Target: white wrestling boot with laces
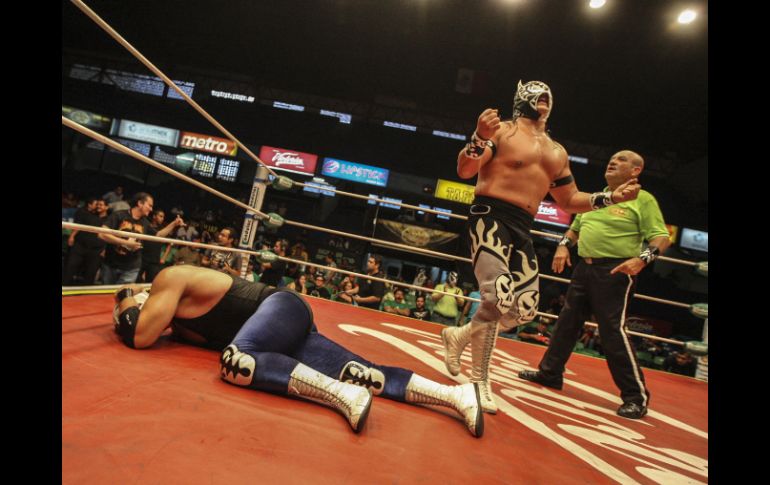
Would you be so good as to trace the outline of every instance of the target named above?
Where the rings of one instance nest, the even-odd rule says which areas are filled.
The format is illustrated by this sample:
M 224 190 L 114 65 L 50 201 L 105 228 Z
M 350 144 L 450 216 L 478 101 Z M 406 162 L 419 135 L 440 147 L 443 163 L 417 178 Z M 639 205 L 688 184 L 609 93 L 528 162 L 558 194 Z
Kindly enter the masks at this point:
M 323 404 L 341 413 L 348 421 L 352 429 L 357 433 L 364 427 L 373 399 L 371 391 L 367 388 L 341 382 L 331 378 L 301 363 L 294 368 L 291 374 L 288 387 L 288 394 L 297 396 Z
M 496 414 L 498 409 L 494 399 L 489 380 L 489 368 L 491 356 L 494 349 L 497 337 L 497 331 L 498 323 L 494 322 L 493 324 L 472 322 L 467 326 L 471 326 L 472 364 L 472 369 L 470 381 L 478 384 L 483 411 L 492 414 Z
M 481 408 L 478 385 L 471 383 L 461 385 L 451 386 L 443 385 L 425 378 L 417 374 L 413 374 L 406 388 L 406 393 L 405 397 L 407 402 L 416 404 L 435 405 L 447 407 L 453 409 L 463 417 L 466 426 L 473 436 L 478 438 L 482 436 L 484 431 L 483 413 Z
M 471 324 L 469 323 L 459 327 L 447 327 L 441 330 L 441 336 L 444 349 L 444 359 L 445 365 L 448 371 L 452 376 L 456 376 L 460 373 L 461 367 L 461 357 L 465 348 L 471 340 Z

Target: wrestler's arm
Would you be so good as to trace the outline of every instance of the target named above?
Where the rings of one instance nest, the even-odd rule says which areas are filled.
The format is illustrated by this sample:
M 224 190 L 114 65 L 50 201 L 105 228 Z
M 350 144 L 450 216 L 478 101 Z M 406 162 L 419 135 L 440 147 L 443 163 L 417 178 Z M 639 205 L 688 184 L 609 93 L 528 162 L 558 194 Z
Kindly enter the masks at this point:
M 469 143 L 459 152 L 457 160 L 457 172 L 459 177 L 463 179 L 468 179 L 474 177 L 484 165 L 494 158 L 496 148 L 489 147 L 484 140 L 490 140 L 492 145 L 496 147 L 498 143 L 500 130 L 502 126 L 497 110 L 489 108 L 483 111 L 479 117 L 475 133 L 471 137 Z
M 485 150 L 485 151 L 481 158 L 475 158 L 467 155 L 464 147 L 458 155 L 457 162 L 457 174 L 462 179 L 468 179 L 474 177 L 479 171 L 482 166 L 492 158 L 491 150 Z
M 607 193 L 598 192 L 593 194 L 579 191 L 571 172 L 566 151 L 559 145 L 559 149 L 554 152 L 558 164 L 563 167 L 554 179 L 549 192 L 559 207 L 569 213 L 582 213 L 601 208 L 612 204 L 636 199 L 641 187 L 635 178 L 628 181 L 618 187 L 613 191 L 611 196 Z
M 169 277 L 167 272 L 160 272 L 153 282 L 151 293 L 143 306 L 138 319 L 134 336 L 134 348 L 145 348 L 154 344 L 171 322 L 185 288 L 184 280 Z M 132 306 L 136 306 L 136 302 L 132 296 L 122 300 L 120 304 L 121 313 Z

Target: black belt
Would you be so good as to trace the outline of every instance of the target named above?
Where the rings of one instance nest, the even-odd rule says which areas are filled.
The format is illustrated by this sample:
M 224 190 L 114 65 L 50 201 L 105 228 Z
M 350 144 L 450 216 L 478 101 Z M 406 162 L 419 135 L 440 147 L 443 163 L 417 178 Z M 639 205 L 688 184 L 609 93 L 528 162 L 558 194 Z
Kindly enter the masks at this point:
M 585 263 L 591 265 L 607 263 L 619 263 L 625 261 L 630 258 L 581 258 Z

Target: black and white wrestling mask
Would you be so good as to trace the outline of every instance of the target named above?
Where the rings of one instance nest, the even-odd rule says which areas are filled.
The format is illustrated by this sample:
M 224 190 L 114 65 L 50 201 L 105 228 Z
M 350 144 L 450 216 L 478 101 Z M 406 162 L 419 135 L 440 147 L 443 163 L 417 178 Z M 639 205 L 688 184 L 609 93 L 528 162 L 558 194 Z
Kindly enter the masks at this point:
M 514 120 L 520 116 L 534 120 L 541 120 L 546 121 L 551 112 L 553 105 L 553 96 L 548 85 L 539 81 L 530 81 L 524 84 L 519 80 L 514 98 L 513 111 Z M 548 106 L 548 111 L 541 115 L 537 108 L 538 102 L 543 96 Z

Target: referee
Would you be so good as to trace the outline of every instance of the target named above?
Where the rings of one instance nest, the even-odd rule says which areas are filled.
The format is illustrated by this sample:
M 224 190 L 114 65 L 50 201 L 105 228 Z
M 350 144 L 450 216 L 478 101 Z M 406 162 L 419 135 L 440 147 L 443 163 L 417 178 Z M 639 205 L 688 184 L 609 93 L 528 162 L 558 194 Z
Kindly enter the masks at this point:
M 650 394 L 645 385 L 644 377 L 626 332 L 626 320 L 627 308 L 635 287 L 636 275 L 670 246 L 669 235 L 656 199 L 649 192 L 641 190 L 637 199 L 578 215 L 557 248 L 552 265 L 553 272 L 562 273 L 565 263 L 571 267 L 569 248 L 578 243 L 578 254 L 581 259 L 575 266 L 564 306 L 559 316 L 548 347 L 536 371 L 521 371 L 518 377 L 557 389 L 562 389 L 565 365 L 582 331 L 584 323 L 592 312 L 599 323 L 599 332 L 611 375 L 620 392 L 623 403 L 617 411 L 618 415 L 632 419 L 642 418 L 647 412 Z M 638 178 L 644 167 L 644 159 L 634 151 L 624 150 L 612 155 L 604 175 L 610 191 L 632 178 Z

